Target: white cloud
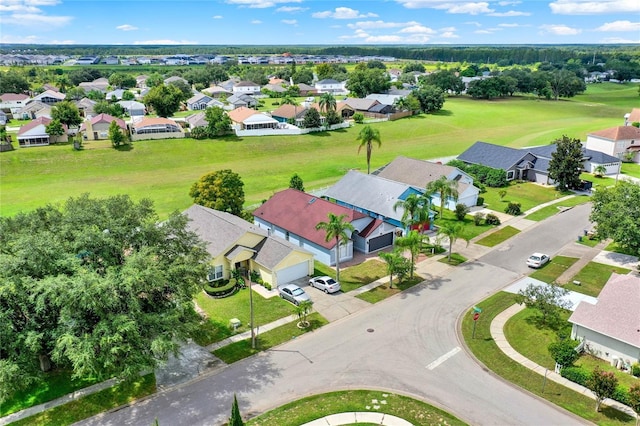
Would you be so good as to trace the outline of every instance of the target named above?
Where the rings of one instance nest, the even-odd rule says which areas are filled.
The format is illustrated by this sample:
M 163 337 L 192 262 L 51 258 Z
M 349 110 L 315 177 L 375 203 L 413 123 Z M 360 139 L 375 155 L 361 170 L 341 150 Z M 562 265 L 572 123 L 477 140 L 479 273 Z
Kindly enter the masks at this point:
M 444 38 L 458 38 L 460 37 L 453 32 L 451 31 L 445 31 L 445 32 L 439 35 L 439 37 Z
M 263 23 L 262 22 L 261 20 L 256 20 L 258 19 L 250 21 L 251 23 L 252 24 L 258 25 Z
M 412 9 L 425 8 L 431 8 L 441 10 L 445 10 L 449 13 L 456 14 L 469 14 L 474 15 L 494 12 L 494 9 L 489 8 L 489 2 L 470 2 L 464 1 L 460 2 L 448 0 L 396 0 L 406 8 Z
M 374 43 L 399 43 L 404 42 L 403 38 L 399 36 L 395 35 L 382 35 L 380 36 L 372 36 L 368 37 L 364 40 L 365 42 Z
M 378 15 L 374 13 L 361 13 L 357 10 L 346 7 L 338 7 L 333 11 L 326 11 L 313 13 L 312 17 L 321 19 L 325 18 L 342 19 L 359 19 L 366 18 L 377 17 Z
M 640 31 L 640 22 L 620 21 L 613 21 L 615 22 L 606 23 L 596 29 L 596 31 L 611 32 L 621 32 Z
M 34 35 L 24 36 L 16 36 L 9 34 L 2 34 L 0 37 L 0 43 L 15 44 L 28 44 L 41 43 L 40 38 Z
M 221 15 L 215 15 L 211 18 L 214 19 L 223 19 L 223 16 Z
M 509 28 L 514 28 L 526 26 L 527 25 L 523 25 L 515 23 L 502 23 L 497 25 L 500 27 Z
M 503 6 L 509 6 L 516 5 L 521 3 L 521 1 L 500 1 L 499 0 L 498 5 Z
M 602 14 L 608 14 L 626 12 L 631 13 L 640 12 L 640 2 L 637 0 L 601 0 L 597 1 L 587 0 L 557 0 L 554 2 L 549 3 L 552 13 L 556 14 L 577 15 Z
M 277 4 L 286 3 L 300 3 L 302 0 L 226 0 L 226 3 L 239 5 L 244 7 L 255 8 L 267 8 L 276 6 Z
M 116 27 L 116 29 L 124 31 L 131 31 L 138 30 L 138 27 L 136 27 L 132 25 L 127 24 L 123 24 Z
M 529 16 L 532 14 L 528 12 L 515 11 L 511 10 L 513 11 L 503 12 L 497 12 L 489 13 L 488 16 L 503 17 L 525 16 Z
M 155 40 L 134 41 L 133 44 L 138 45 L 188 45 L 199 44 L 196 41 L 184 40 L 160 39 L 153 39 Z
M 55 27 L 62 27 L 70 23 L 73 17 L 69 16 L 55 16 L 40 14 L 28 14 L 30 13 L 22 14 L 15 13 L 10 15 L 3 25 L 10 24 L 24 26 L 34 26 L 45 25 L 49 27 L 48 29 L 52 29 Z
M 369 29 L 392 28 L 398 28 L 422 25 L 415 21 L 404 22 L 396 22 L 374 21 L 363 21 L 359 22 L 347 24 L 347 27 L 354 29 L 358 28 L 363 29 Z
M 576 35 L 581 33 L 581 29 L 572 28 L 562 24 L 556 25 L 551 24 L 549 25 L 544 25 L 540 26 L 544 33 L 549 33 L 555 35 L 563 36 L 572 35 Z
M 53 6 L 61 3 L 61 1 L 59 0 L 24 0 L 24 3 L 29 5 L 38 6 Z
M 283 6 L 276 9 L 276 12 L 291 13 L 295 13 L 302 12 L 308 10 L 308 8 L 298 7 L 287 6 Z
M 432 29 L 428 27 L 426 27 L 422 25 L 411 25 L 400 30 L 399 33 L 418 34 L 434 34 L 437 32 Z
M 34 13 L 38 13 L 43 12 L 39 8 L 21 3 L 14 3 L 0 2 L 0 12 L 11 12 Z
M 476 34 L 493 34 L 494 31 L 492 30 L 477 30 L 473 32 Z
M 464 22 L 464 24 L 469 25 L 473 25 L 477 27 L 482 27 L 482 24 L 480 22 L 474 21 L 466 21 L 468 22 Z
M 293 19 L 292 20 L 288 20 L 284 19 L 286 20 L 281 20 L 282 23 L 289 25 L 296 25 L 296 27 L 298 23 L 297 20 Z
M 640 43 L 640 38 L 635 40 L 624 39 L 615 37 L 610 37 L 612 38 L 606 38 L 602 40 L 600 40 L 601 43 L 616 44 L 624 44 L 631 43 L 635 44 Z

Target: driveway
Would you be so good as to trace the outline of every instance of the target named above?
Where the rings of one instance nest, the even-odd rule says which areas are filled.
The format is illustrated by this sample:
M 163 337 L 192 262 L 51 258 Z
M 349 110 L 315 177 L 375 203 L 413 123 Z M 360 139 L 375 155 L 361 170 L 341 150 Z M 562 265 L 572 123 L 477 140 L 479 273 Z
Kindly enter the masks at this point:
M 355 297 L 355 292 L 345 293 L 341 291 L 333 294 L 327 294 L 320 290 L 312 287 L 308 283 L 309 278 L 305 277 L 292 282 L 304 289 L 310 297 L 313 302 L 313 307 L 315 311 L 331 322 L 348 316 L 360 310 L 368 307 L 371 304 Z

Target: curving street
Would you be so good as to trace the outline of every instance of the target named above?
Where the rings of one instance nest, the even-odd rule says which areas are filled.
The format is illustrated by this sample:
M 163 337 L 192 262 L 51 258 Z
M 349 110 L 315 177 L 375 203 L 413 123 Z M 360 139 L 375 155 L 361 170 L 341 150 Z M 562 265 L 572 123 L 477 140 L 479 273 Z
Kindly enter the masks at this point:
M 561 425 L 586 423 L 584 420 L 514 387 L 484 369 L 466 352 L 457 331 L 457 323 L 473 304 L 509 284 L 527 272 L 524 261 L 531 251 L 544 251 L 553 256 L 589 227 L 590 204 L 576 207 L 533 226 L 489 252 L 470 246 L 467 252 L 479 254 L 479 258 L 440 274 L 427 263 L 420 264 L 420 272 L 428 276 L 425 282 L 387 300 L 361 310 L 307 335 L 176 388 L 170 389 L 114 412 L 103 414 L 81 422 L 85 425 L 151 425 L 157 418 L 160 425 L 216 425 L 228 421 L 233 393 L 237 394 L 243 416 L 253 416 L 304 396 L 332 390 L 355 388 L 381 389 L 414 396 L 440 407 L 473 425 Z M 465 251 L 462 243 L 457 251 Z

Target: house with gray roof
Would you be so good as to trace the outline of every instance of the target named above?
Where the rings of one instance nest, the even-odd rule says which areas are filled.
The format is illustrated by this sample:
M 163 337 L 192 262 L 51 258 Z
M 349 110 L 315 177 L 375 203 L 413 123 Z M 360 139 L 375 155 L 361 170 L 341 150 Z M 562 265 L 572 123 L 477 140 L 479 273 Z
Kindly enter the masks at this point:
M 640 360 L 640 317 L 637 310 L 640 305 L 640 277 L 613 273 L 599 294 L 595 304 L 584 301 L 580 302 L 568 320 L 572 325 L 571 339 L 583 340 L 585 349 L 588 353 L 612 363 L 621 363 L 629 366 Z
M 277 236 L 270 236 L 267 231 L 243 219 L 225 212 L 219 211 L 198 205 L 193 205 L 182 213 L 189 219 L 187 227 L 198 235 L 201 240 L 205 242 L 207 250 L 211 257 L 211 267 L 207 279 L 211 282 L 231 278 L 231 270 L 245 270 L 257 272 L 262 280 L 275 287 L 313 274 L 314 267 L 313 254 L 301 247 Z
M 213 100 L 211 97 L 201 93 L 196 93 L 190 98 L 186 101 L 187 109 L 192 110 L 202 110 L 207 108 L 207 104 Z

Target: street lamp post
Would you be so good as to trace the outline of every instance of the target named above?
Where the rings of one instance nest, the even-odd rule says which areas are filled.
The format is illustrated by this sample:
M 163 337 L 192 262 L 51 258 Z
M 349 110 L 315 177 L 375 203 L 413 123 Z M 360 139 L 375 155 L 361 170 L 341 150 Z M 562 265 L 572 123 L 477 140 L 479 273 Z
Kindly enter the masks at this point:
M 250 271 L 251 270 L 247 269 L 247 279 L 249 284 L 250 306 L 250 317 L 251 339 L 251 345 L 252 349 L 255 349 L 256 345 L 256 339 L 254 327 L 254 311 L 253 307 L 252 286 L 252 282 L 250 276 Z

